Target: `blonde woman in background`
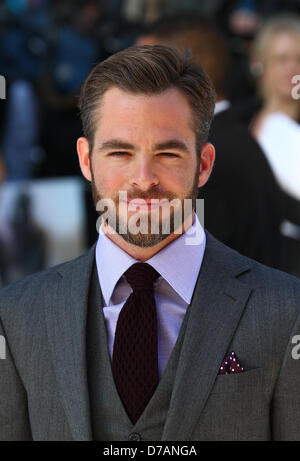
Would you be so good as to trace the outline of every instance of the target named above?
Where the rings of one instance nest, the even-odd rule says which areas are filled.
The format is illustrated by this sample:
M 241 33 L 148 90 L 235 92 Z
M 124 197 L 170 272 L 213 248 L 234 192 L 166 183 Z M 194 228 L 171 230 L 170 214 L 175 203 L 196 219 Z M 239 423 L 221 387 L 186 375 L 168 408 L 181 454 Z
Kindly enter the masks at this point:
M 277 16 L 265 23 L 254 41 L 251 67 L 253 72 L 257 77 L 258 90 L 263 104 L 260 110 L 251 121 L 250 130 L 263 149 L 274 171 L 275 176 L 283 190 L 300 202 L 300 124 L 300 90 L 298 98 L 295 89 L 295 76 L 300 75 L 300 17 L 294 16 Z
M 249 127 L 251 132 L 261 146 L 273 170 L 275 176 L 286 197 L 285 214 L 285 219 L 282 225 L 282 232 L 286 239 L 286 250 L 288 263 L 287 270 L 300 277 L 300 123 L 300 90 L 297 91 L 296 84 L 300 77 L 300 17 L 294 16 L 277 16 L 266 22 L 259 32 L 253 43 L 251 68 L 257 79 L 257 88 L 262 101 L 262 107 L 254 116 Z

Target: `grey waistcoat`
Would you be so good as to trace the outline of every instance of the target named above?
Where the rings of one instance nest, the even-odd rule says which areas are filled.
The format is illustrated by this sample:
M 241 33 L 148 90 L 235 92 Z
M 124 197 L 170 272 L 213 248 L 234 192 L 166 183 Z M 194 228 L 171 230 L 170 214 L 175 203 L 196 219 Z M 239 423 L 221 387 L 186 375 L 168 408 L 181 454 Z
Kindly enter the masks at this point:
M 108 348 L 107 337 L 101 299 L 101 293 L 96 266 L 94 266 L 89 295 L 87 326 L 87 361 L 88 381 L 92 424 L 93 440 L 116 441 L 124 441 L 132 439 L 137 435 L 141 440 L 160 441 L 167 416 L 177 366 L 186 327 L 189 312 L 188 308 L 181 327 L 178 338 L 158 386 L 143 413 L 134 426 L 131 422 L 121 401 L 114 383 L 111 366 L 111 361 Z

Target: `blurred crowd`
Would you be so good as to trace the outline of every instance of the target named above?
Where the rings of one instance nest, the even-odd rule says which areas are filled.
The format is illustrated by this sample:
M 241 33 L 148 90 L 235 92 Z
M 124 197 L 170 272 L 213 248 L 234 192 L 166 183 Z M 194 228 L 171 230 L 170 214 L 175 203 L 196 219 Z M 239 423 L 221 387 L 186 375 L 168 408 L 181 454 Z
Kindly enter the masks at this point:
M 164 44 L 190 50 L 213 81 L 217 95 L 216 109 L 209 140 L 216 146 L 216 161 L 212 175 L 206 186 L 199 190 L 199 198 L 204 198 L 205 227 L 218 239 L 242 253 L 263 263 L 300 277 L 300 0 L 77 0 L 6 0 L 0 5 L 0 73 L 6 80 L 5 98 L 0 94 L 0 216 L 2 192 L 7 184 L 19 184 L 56 178 L 81 177 L 76 152 L 76 140 L 82 133 L 77 104 L 81 85 L 94 65 L 114 53 L 131 45 Z M 0 227 L 0 286 L 46 266 L 44 235 L 32 214 L 29 195 L 21 188 L 10 221 Z M 96 218 L 89 185 L 81 179 L 86 225 L 84 238 L 87 247 L 97 239 Z

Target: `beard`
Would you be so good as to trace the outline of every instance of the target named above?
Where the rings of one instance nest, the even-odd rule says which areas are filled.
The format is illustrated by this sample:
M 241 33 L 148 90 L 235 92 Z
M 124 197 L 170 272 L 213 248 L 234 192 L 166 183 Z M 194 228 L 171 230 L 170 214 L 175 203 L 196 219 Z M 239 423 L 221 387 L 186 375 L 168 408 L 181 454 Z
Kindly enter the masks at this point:
M 200 160 L 198 161 L 196 171 L 191 188 L 185 192 L 181 198 L 170 192 L 163 191 L 158 187 L 154 187 L 145 193 L 137 189 L 131 189 L 127 194 L 127 200 L 145 199 L 167 199 L 170 204 L 174 199 L 178 206 L 173 206 L 169 207 L 169 214 L 165 216 L 163 210 L 164 205 L 158 208 L 158 215 L 156 213 L 155 232 L 153 232 L 151 212 L 146 211 L 146 215 L 141 216 L 139 212 L 137 213 L 142 217 L 137 219 L 136 224 L 140 221 L 147 222 L 147 232 L 131 232 L 130 219 L 124 218 L 120 213 L 120 209 L 119 192 L 111 198 L 114 204 L 114 209 L 118 211 L 114 216 L 109 209 L 106 211 L 97 211 L 100 217 L 106 212 L 106 217 L 105 222 L 109 223 L 110 227 L 128 243 L 140 247 L 151 247 L 163 241 L 171 234 L 175 232 L 181 235 L 184 219 L 188 218 L 195 209 L 198 192 L 198 185 Z M 92 180 L 91 185 L 94 204 L 97 210 L 97 205 L 101 200 L 108 199 L 105 195 L 101 193 L 97 187 L 92 170 Z M 191 200 L 191 204 L 186 215 L 184 215 L 184 202 L 187 199 Z

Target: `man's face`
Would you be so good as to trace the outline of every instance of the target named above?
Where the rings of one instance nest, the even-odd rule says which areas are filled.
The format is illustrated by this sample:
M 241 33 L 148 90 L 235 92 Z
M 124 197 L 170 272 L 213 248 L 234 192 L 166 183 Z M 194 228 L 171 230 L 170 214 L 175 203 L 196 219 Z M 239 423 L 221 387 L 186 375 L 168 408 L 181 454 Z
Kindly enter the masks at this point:
M 159 222 L 159 232 L 151 233 L 151 215 L 156 207 L 149 204 L 151 199 L 165 200 L 166 205 L 174 199 L 181 209 L 184 199 L 196 199 L 198 187 L 206 181 L 199 173 L 200 162 L 196 150 L 196 141 L 193 125 L 192 113 L 188 102 L 183 94 L 177 89 L 169 89 L 158 95 L 144 95 L 127 93 L 113 86 L 105 93 L 96 118 L 96 126 L 92 156 L 87 156 L 86 138 L 80 138 L 78 146 L 79 157 L 83 174 L 92 181 L 92 188 L 95 205 L 102 199 L 112 199 L 116 207 L 116 229 L 117 233 L 137 212 L 147 218 L 149 224 L 148 233 L 132 233 L 127 225 L 126 232 L 120 234 L 125 241 L 138 246 L 152 246 L 162 241 L 175 230 L 174 219 L 174 207 L 169 208 L 171 215 L 163 212 L 164 206 L 156 208 L 156 217 Z M 170 233 L 163 232 L 163 223 L 166 219 L 170 220 Z M 134 205 L 135 199 L 144 199 L 147 203 L 137 209 Z M 126 191 L 127 201 L 119 201 L 119 191 Z M 181 225 L 184 216 L 182 212 Z

